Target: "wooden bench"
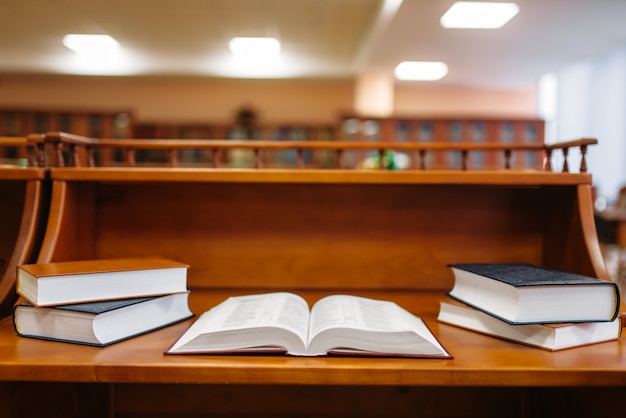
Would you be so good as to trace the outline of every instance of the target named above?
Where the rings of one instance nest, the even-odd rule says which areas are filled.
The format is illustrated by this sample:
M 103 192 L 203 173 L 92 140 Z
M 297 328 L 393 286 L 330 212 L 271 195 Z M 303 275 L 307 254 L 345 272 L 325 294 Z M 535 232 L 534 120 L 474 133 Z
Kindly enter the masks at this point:
M 451 361 L 392 358 L 294 358 L 278 356 L 163 356 L 164 352 L 193 320 L 102 349 L 15 337 L 8 319 L 0 323 L 0 394 L 14 398 L 5 416 L 117 416 L 121 417 L 210 416 L 464 416 L 468 417 L 622 415 L 626 383 L 626 357 L 623 353 L 623 340 L 552 353 L 469 332 L 436 322 L 439 303 L 453 284 L 448 262 L 526 262 L 608 279 L 597 240 L 591 196 L 591 175 L 582 170 L 578 173 L 506 168 L 499 170 L 350 170 L 339 168 L 252 168 L 242 169 L 139 166 L 131 167 L 51 167 L 52 199 L 48 224 L 38 262 L 80 259 L 159 255 L 189 263 L 190 306 L 197 315 L 231 295 L 281 290 L 296 291 L 312 303 L 324 295 L 342 292 L 393 300 L 423 318 L 454 357 Z

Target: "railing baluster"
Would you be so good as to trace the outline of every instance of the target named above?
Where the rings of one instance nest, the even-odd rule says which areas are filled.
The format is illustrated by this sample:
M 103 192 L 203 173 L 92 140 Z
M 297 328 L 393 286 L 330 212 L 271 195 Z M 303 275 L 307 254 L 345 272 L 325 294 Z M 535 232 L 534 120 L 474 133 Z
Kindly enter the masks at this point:
M 69 162 L 69 166 L 72 167 L 77 167 L 81 166 L 78 152 L 79 150 L 78 146 L 75 144 L 70 144 Z
M 134 148 L 126 148 L 125 153 L 126 151 L 126 157 L 127 165 L 131 167 L 135 167 L 136 165 L 136 160 L 135 155 L 136 153 Z
M 178 166 L 178 150 L 175 148 L 170 148 L 168 151 L 168 157 L 170 166 L 174 167 Z
M 419 152 L 420 159 L 419 166 L 420 170 L 426 170 L 426 150 L 424 149 L 420 149 Z
M 94 153 L 94 148 L 92 145 L 88 145 L 84 148 L 86 148 L 87 159 L 87 163 L 88 167 L 94 167 L 96 166 L 95 162 Z
M 582 173 L 586 173 L 587 171 L 586 155 L 587 151 L 587 145 L 584 144 L 580 146 L 581 158 L 580 169 L 578 170 Z
M 379 164 L 379 168 L 380 170 L 384 170 L 386 169 L 385 154 L 385 149 L 381 148 L 378 151 Z
M 45 167 L 46 165 L 46 160 L 45 143 L 41 142 L 43 143 L 40 143 L 36 144 L 37 156 L 37 165 L 40 167 Z
M 469 154 L 468 150 L 462 150 L 461 153 L 461 170 L 466 171 L 468 168 L 468 162 L 467 164 L 468 158 L 468 154 Z
M 222 150 L 218 148 L 214 148 L 212 149 L 213 155 L 214 168 L 220 168 L 221 151 Z
M 569 173 L 569 167 L 568 160 L 569 148 L 565 147 L 566 148 L 562 148 L 563 162 L 562 172 L 565 173 Z
M 543 167 L 544 171 L 552 172 L 552 149 L 548 148 L 544 150 L 545 157 L 544 155 L 544 163 Z
M 59 140 L 59 141 L 54 144 L 55 153 L 56 161 L 56 166 L 59 167 L 65 167 L 65 162 L 63 156 L 63 142 Z
M 336 150 L 337 162 L 337 166 L 339 169 L 343 169 L 343 154 L 344 154 L 342 149 L 338 149 Z
M 302 148 L 298 148 L 296 151 L 297 155 L 297 167 L 300 169 L 304 169 L 305 166 L 304 161 L 304 151 Z
M 505 149 L 504 152 L 505 164 L 504 168 L 508 170 L 511 169 L 512 165 L 511 164 L 512 150 L 510 149 Z
M 28 158 L 28 162 L 30 167 L 34 167 L 37 165 L 36 146 L 34 145 L 28 145 L 27 148 Z

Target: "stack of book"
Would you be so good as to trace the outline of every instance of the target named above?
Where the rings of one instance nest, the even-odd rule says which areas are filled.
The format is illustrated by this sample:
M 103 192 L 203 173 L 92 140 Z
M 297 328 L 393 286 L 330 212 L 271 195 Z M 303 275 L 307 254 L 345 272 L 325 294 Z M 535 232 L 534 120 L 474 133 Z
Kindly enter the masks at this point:
M 193 316 L 188 305 L 187 275 L 188 265 L 170 260 L 156 257 L 77 261 L 22 265 L 17 268 L 17 291 L 25 300 L 17 303 L 13 309 L 12 320 L 16 332 L 19 336 L 96 346 L 105 346 L 159 329 L 184 320 Z
M 620 296 L 617 284 L 591 277 L 554 270 L 526 264 L 495 263 L 491 264 L 449 264 L 454 274 L 454 285 L 449 294 L 450 300 L 441 302 L 438 320 L 442 322 L 496 337 L 552 351 L 619 339 L 622 327 L 619 316 Z

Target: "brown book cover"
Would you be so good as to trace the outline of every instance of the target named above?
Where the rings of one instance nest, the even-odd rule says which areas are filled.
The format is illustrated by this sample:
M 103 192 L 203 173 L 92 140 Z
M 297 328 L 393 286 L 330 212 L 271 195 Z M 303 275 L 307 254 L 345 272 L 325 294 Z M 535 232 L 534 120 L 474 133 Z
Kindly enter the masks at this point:
M 160 257 L 139 257 L 131 258 L 69 261 L 49 263 L 20 265 L 17 270 L 17 292 L 35 306 L 47 306 L 147 296 L 187 292 L 187 272 L 189 265 Z

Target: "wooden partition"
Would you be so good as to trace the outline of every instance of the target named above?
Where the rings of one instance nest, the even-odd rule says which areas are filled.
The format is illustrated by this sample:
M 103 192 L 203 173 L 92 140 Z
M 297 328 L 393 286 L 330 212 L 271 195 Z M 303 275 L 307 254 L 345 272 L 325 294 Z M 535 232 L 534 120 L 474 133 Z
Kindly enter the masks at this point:
M 554 353 L 503 341 L 436 322 L 439 303 L 453 284 L 448 262 L 527 262 L 608 279 L 599 249 L 593 218 L 590 174 L 519 170 L 473 171 L 302 169 L 248 169 L 140 167 L 56 167 L 49 170 L 53 184 L 51 211 L 38 262 L 147 255 L 158 255 L 189 263 L 190 306 L 197 315 L 230 295 L 292 289 L 312 303 L 326 294 L 344 292 L 393 300 L 421 317 L 455 358 L 438 360 L 391 358 L 296 358 L 277 356 L 170 356 L 162 354 L 193 320 L 101 349 L 15 337 L 8 320 L 0 322 L 0 394 L 15 398 L 5 416 L 113 416 L 122 417 L 287 416 L 508 417 L 597 415 L 621 418 L 626 386 L 625 339 Z M 34 394 L 44 394 L 37 406 L 28 403 Z
M 48 212 L 49 186 L 47 182 L 47 172 L 44 168 L 26 167 L 19 166 L 16 161 L 0 163 L 0 318 L 8 316 L 17 297 L 15 290 L 15 270 L 19 264 L 35 262 L 37 257 Z M 6 146 L 17 148 L 26 155 L 27 138 L 0 138 L 0 149 Z
M 250 288 L 375 289 L 446 290 L 452 285 L 448 262 L 526 262 L 604 277 L 606 273 L 596 247 L 593 225 L 586 222 L 592 215 L 589 184 L 576 184 L 590 176 L 553 173 L 532 174 L 462 173 L 444 176 L 438 173 L 318 171 L 308 170 L 300 172 L 210 170 L 206 171 L 167 170 L 154 168 L 118 169 L 53 169 L 53 208 L 40 262 L 157 254 L 191 264 L 190 283 L 193 288 L 234 287 Z

